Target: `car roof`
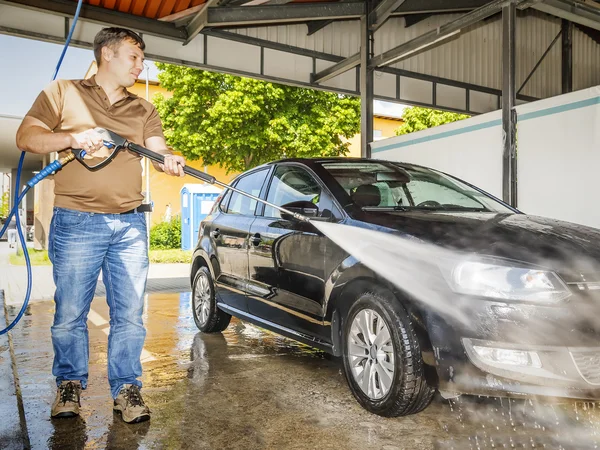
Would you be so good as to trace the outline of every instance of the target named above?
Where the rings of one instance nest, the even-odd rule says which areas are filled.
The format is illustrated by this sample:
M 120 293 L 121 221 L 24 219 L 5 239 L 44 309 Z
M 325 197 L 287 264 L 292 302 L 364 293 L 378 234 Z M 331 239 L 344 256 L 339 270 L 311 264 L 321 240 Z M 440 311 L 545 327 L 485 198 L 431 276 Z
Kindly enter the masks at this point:
M 304 164 L 308 166 L 330 162 L 359 163 L 372 162 L 387 164 L 403 165 L 413 167 L 422 167 L 426 169 L 428 167 L 416 165 L 411 163 L 400 162 L 367 158 L 345 157 L 321 157 L 319 158 L 286 158 L 273 161 L 259 166 L 255 169 L 262 167 L 268 167 L 275 164 L 286 163 L 297 163 Z

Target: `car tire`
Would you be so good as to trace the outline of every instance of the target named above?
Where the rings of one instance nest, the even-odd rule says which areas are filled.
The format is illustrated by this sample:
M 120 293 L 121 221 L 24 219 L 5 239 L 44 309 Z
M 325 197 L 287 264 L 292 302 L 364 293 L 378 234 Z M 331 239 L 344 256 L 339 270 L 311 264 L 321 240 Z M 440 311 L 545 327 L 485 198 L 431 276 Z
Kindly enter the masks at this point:
M 220 332 L 226 329 L 230 322 L 231 316 L 218 308 L 215 295 L 215 286 L 210 272 L 207 267 L 203 266 L 198 269 L 192 285 L 192 308 L 194 320 L 199 330 L 206 333 L 211 333 Z
M 350 309 L 344 324 L 343 343 L 343 359 L 345 375 L 350 388 L 357 401 L 368 411 L 381 416 L 390 417 L 403 416 L 418 413 L 429 405 L 435 393 L 435 388 L 427 384 L 419 343 L 408 314 L 401 304 L 394 297 L 372 292 L 366 292 L 359 296 Z M 366 329 L 367 336 L 361 331 Z

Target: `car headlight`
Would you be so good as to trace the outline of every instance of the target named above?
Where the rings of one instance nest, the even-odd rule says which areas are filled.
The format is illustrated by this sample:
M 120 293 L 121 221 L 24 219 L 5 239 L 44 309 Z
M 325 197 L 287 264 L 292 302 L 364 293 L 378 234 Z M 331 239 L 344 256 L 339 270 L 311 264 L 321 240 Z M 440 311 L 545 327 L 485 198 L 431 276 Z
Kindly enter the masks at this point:
M 553 303 L 563 300 L 571 295 L 568 288 L 554 272 L 514 266 L 485 261 L 460 261 L 445 271 L 445 277 L 453 291 L 462 294 L 486 297 L 509 301 L 527 301 Z

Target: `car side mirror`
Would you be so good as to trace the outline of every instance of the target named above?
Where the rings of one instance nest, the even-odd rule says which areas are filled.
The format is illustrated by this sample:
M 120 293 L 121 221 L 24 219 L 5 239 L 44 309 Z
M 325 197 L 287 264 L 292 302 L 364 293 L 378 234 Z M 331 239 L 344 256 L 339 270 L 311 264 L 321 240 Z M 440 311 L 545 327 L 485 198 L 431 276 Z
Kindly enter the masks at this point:
M 318 217 L 319 211 L 318 206 L 309 201 L 302 200 L 300 201 L 291 202 L 281 206 L 281 207 L 290 211 L 294 213 L 300 214 L 304 216 L 309 218 Z M 294 217 L 282 211 L 281 214 L 282 219 L 292 221 L 296 220 Z

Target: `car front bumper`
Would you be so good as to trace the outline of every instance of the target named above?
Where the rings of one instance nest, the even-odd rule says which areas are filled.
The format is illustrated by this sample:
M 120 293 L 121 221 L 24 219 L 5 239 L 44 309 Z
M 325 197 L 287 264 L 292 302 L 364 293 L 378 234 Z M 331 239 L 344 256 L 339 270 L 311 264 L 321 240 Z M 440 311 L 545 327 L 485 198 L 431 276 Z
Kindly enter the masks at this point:
M 467 359 L 446 372 L 450 374 L 443 389 L 456 392 L 492 395 L 502 394 L 533 395 L 587 399 L 600 399 L 600 347 L 577 347 L 533 346 L 513 344 L 464 338 L 463 345 Z
M 594 322 L 600 322 L 600 310 L 596 305 L 575 299 L 574 303 L 557 306 L 546 306 L 526 304 L 515 304 L 478 300 L 471 304 L 468 324 L 449 324 L 440 317 L 428 323 L 441 391 L 485 395 L 533 395 L 587 399 L 600 399 L 600 327 Z

